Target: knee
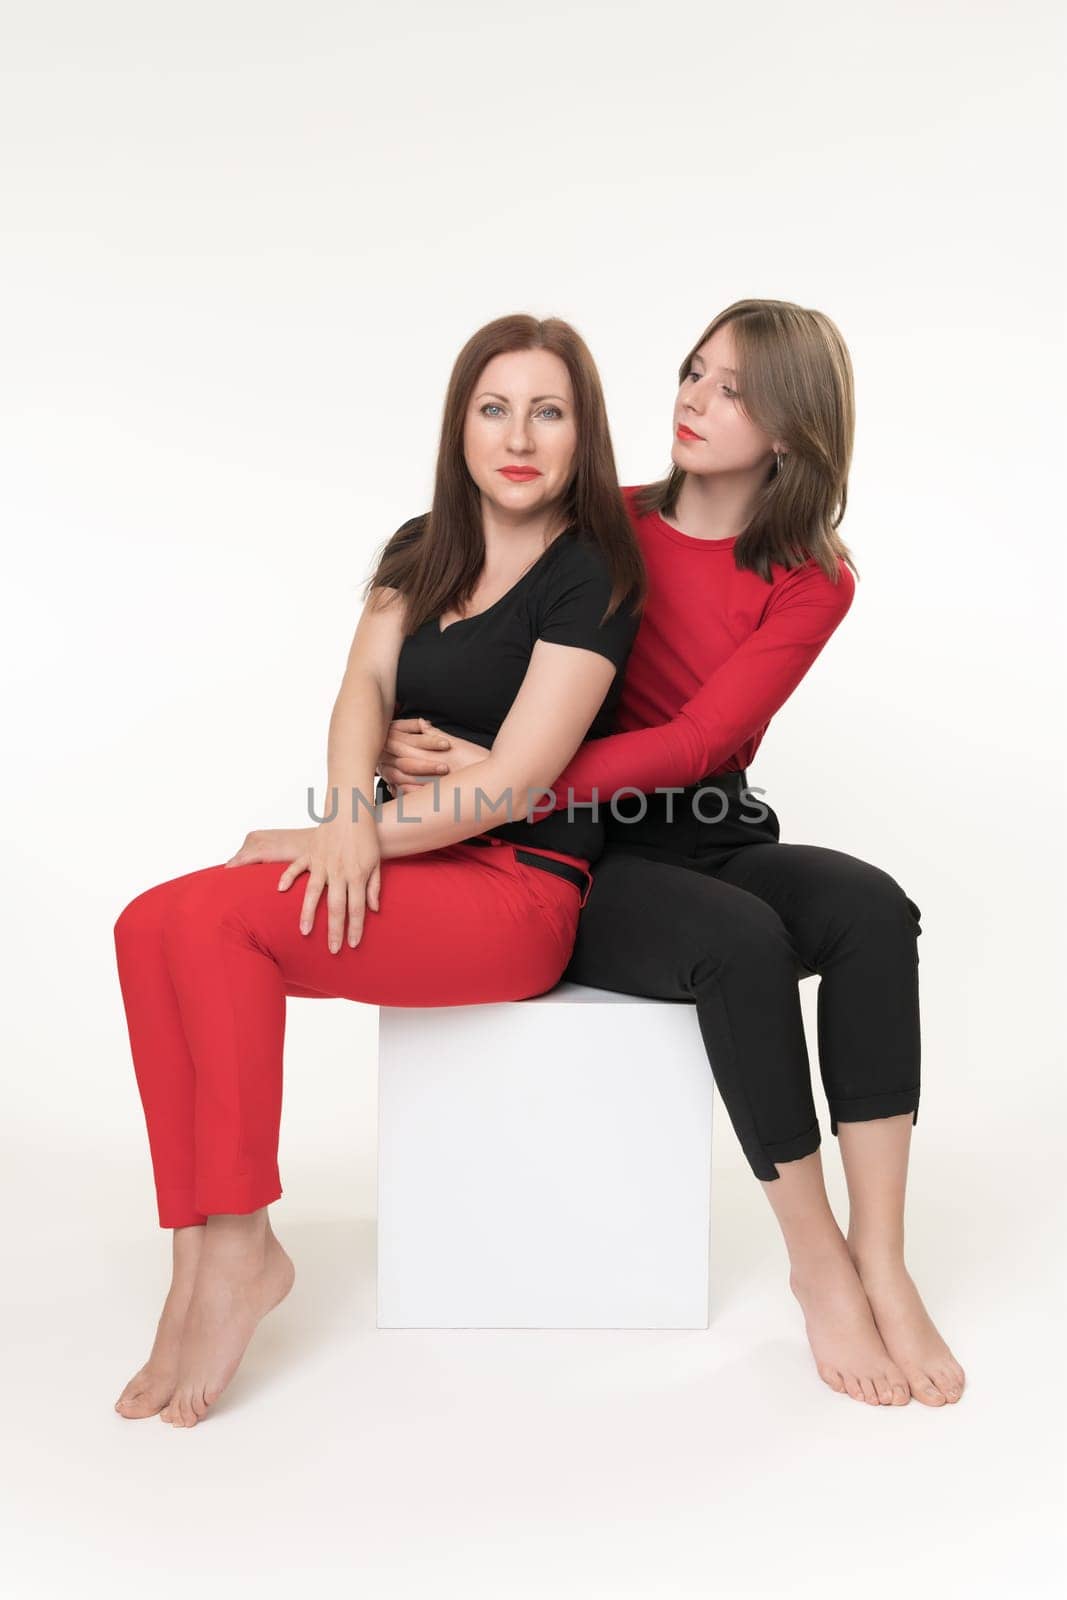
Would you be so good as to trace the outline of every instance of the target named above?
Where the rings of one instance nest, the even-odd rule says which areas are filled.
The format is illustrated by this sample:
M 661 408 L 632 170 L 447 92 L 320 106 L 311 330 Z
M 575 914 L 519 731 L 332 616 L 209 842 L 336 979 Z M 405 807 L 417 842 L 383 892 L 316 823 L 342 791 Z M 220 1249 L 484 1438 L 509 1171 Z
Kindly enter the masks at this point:
M 891 936 L 896 933 L 909 937 L 917 937 L 921 932 L 921 910 L 890 873 L 870 863 L 858 861 L 846 884 L 841 886 L 835 907 L 838 916 L 853 924 L 875 929 Z
M 724 921 L 721 935 L 712 942 L 703 941 L 691 971 L 691 986 L 697 988 L 701 982 L 727 971 L 757 971 L 769 984 L 778 973 L 791 985 L 795 980 L 799 959 L 792 937 L 778 912 L 766 902 L 751 895 L 742 908 L 732 907 L 730 917 Z
M 196 944 L 198 937 L 208 930 L 217 928 L 230 909 L 225 889 L 232 887 L 235 881 L 231 873 L 225 885 L 221 884 L 217 875 L 210 872 L 202 872 L 191 876 L 181 883 L 169 901 L 163 935 L 165 948 L 180 948 L 189 942 Z
M 157 885 L 139 894 L 124 907 L 115 920 L 113 932 L 116 947 L 120 952 L 127 947 L 135 947 L 144 940 L 159 937 L 164 925 L 164 902 L 163 885 Z

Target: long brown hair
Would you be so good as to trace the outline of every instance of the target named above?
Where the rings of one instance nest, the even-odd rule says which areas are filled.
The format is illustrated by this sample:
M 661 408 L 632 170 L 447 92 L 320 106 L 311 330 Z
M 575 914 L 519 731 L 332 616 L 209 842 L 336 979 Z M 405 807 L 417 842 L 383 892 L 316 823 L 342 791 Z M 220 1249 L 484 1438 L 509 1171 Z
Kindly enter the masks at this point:
M 487 363 L 498 354 L 542 348 L 560 357 L 568 371 L 574 394 L 577 440 L 573 471 L 559 506 L 569 525 L 596 541 L 614 583 L 604 621 L 629 597 L 635 614 L 647 595 L 647 579 L 642 555 L 619 487 L 601 383 L 590 351 L 575 329 L 562 319 L 515 314 L 495 319 L 476 331 L 466 342 L 453 367 L 446 396 L 431 508 L 398 529 L 387 542 L 365 590 L 384 585 L 402 592 L 406 601 L 404 633 L 413 633 L 428 620 L 453 608 L 461 609 L 474 590 L 486 559 L 480 493 L 466 465 L 463 442 L 466 414 L 476 384 Z
M 837 326 L 823 313 L 780 300 L 748 299 L 737 301 L 718 314 L 693 345 L 678 369 L 681 385 L 695 353 L 722 324 L 731 323 L 739 370 L 732 386 L 739 391 L 742 410 L 759 427 L 788 445 L 780 472 L 773 469 L 761 489 L 752 515 L 734 545 L 735 566 L 753 570 L 770 582 L 772 561 L 789 569 L 813 558 L 833 582 L 838 581 L 840 559 L 859 575 L 850 552 L 836 531 L 845 514 L 855 421 L 853 370 L 847 346 Z M 666 478 L 644 486 L 634 498 L 637 511 L 674 512 L 686 472 L 673 463 Z

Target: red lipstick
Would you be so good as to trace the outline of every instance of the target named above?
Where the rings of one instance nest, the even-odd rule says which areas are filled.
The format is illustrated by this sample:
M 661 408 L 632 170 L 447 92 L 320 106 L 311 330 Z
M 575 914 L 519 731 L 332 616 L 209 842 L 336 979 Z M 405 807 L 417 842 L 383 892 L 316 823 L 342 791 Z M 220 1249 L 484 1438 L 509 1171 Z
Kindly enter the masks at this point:
M 705 443 L 700 436 L 683 424 L 679 424 L 676 432 L 676 436 L 681 439 L 698 440 Z
M 507 477 L 512 481 L 520 482 L 529 481 L 534 478 L 542 475 L 538 469 L 514 467 L 506 467 L 500 470 L 501 474 Z

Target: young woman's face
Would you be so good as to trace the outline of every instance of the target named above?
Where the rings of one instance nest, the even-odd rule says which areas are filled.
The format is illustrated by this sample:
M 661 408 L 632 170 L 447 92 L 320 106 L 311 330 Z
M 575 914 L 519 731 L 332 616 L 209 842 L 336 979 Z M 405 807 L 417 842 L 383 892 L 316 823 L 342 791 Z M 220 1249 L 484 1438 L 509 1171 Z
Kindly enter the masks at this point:
M 752 470 L 770 462 L 774 452 L 774 441 L 746 416 L 737 397 L 736 382 L 737 363 L 731 329 L 728 323 L 721 325 L 692 358 L 690 370 L 683 379 L 675 401 L 672 458 L 676 466 L 695 476 L 716 472 Z
M 568 487 L 576 453 L 577 433 L 572 388 L 565 362 L 549 351 L 538 349 L 501 353 L 488 362 L 477 380 L 463 427 L 466 465 L 483 496 L 499 509 L 514 514 L 538 513 L 561 499 Z

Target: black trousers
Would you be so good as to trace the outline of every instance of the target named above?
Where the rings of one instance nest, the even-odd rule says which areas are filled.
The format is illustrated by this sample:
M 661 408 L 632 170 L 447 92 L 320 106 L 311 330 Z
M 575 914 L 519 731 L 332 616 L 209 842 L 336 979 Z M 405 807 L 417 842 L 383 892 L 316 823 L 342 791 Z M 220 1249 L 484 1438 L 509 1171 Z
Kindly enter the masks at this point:
M 799 979 L 820 975 L 817 1003 L 819 1066 L 835 1137 L 839 1123 L 917 1112 L 921 1085 L 917 939 L 921 932 L 919 908 L 887 872 L 844 852 L 813 845 L 781 843 L 779 818 L 740 773 L 720 775 L 673 794 L 619 794 L 613 815 L 605 800 L 600 808 L 607 835 L 565 978 L 585 985 L 694 1005 L 715 1082 L 754 1174 L 765 1181 L 779 1177 L 775 1163 L 810 1155 L 821 1143 L 800 1005 Z

